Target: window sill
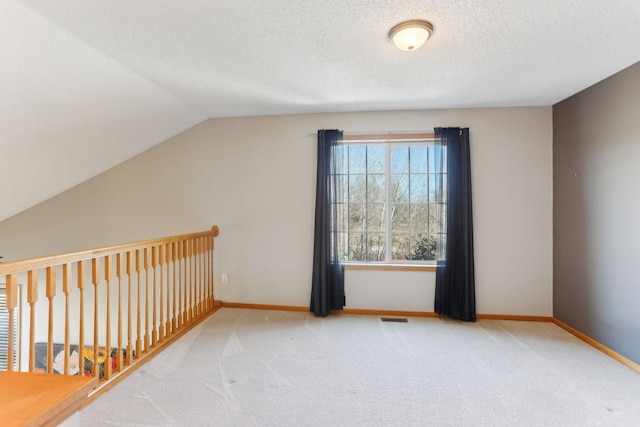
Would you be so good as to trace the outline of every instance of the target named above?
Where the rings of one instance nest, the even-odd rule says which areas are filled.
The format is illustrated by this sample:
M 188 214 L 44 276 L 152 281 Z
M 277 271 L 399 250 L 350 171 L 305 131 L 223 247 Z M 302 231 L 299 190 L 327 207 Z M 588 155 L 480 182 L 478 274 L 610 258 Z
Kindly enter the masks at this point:
M 344 264 L 345 270 L 354 270 L 387 271 L 408 271 L 431 272 L 436 272 L 436 265 L 421 265 L 399 264 L 351 264 Z

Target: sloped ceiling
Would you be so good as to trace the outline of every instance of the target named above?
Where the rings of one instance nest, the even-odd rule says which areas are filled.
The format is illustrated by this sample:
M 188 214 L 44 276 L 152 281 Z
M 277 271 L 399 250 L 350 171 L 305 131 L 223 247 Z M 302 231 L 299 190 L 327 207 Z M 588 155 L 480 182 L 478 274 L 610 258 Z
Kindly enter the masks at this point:
M 319 0 L 256 0 L 116 0 L 105 2 L 81 0 L 0 0 L 0 176 L 2 187 L 0 221 L 92 177 L 210 117 L 377 110 L 551 105 L 637 62 L 640 58 L 640 2 L 636 0 L 538 0 L 431 0 Z M 433 23 L 434 35 L 421 50 L 409 53 L 396 50 L 386 39 L 387 31 L 398 22 L 419 17 Z

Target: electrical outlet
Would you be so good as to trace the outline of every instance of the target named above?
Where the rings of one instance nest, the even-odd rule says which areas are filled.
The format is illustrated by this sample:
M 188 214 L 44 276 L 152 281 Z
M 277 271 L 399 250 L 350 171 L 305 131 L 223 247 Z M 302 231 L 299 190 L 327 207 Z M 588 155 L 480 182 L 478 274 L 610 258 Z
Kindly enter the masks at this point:
M 229 283 L 229 279 L 228 274 L 222 272 L 221 279 L 222 284 L 227 284 Z

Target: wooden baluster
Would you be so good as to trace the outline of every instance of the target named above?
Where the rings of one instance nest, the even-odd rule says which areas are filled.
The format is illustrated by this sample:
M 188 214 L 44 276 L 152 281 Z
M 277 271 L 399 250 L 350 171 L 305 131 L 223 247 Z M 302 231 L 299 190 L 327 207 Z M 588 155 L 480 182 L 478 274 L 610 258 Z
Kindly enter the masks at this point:
M 206 237 L 200 237 L 201 245 L 201 252 L 200 256 L 201 262 L 201 270 L 202 292 L 202 301 L 203 313 L 206 313 L 208 310 L 208 289 L 206 279 L 206 269 L 207 265 L 206 260 Z
M 208 239 L 205 235 L 202 239 L 203 249 L 202 257 L 203 269 L 203 278 L 204 300 L 204 310 L 207 314 L 209 311 L 211 306 L 210 301 L 210 291 L 208 277 Z
M 84 362 L 84 291 L 86 275 L 86 265 L 85 261 L 79 261 L 77 264 L 77 286 L 79 290 L 79 337 L 78 346 L 80 375 L 85 375 Z
M 201 236 L 198 240 L 198 260 L 199 272 L 200 306 L 200 315 L 204 314 L 204 305 L 205 301 L 204 292 L 204 268 L 203 259 L 204 261 L 203 254 L 204 254 L 203 245 L 204 242 Z
M 185 308 L 184 317 L 184 323 L 188 324 L 191 318 L 189 316 L 189 311 L 191 306 L 189 304 L 189 282 L 187 278 L 189 271 L 189 246 L 187 241 L 183 239 L 182 244 L 182 254 L 184 258 L 183 262 L 184 266 L 183 274 L 184 276 L 184 310 Z
M 201 238 L 202 252 L 201 256 L 202 270 L 202 277 L 203 299 L 203 311 L 204 313 L 208 312 L 209 306 L 209 296 L 207 278 L 207 243 L 206 236 Z
M 130 365 L 132 361 L 133 357 L 132 350 L 132 343 L 133 339 L 132 334 L 132 293 L 131 289 L 132 271 L 132 252 L 129 250 L 126 254 L 126 264 L 127 286 L 127 331 L 127 340 L 126 355 L 125 364 Z
M 189 323 L 189 288 L 188 275 L 189 271 L 188 256 L 188 249 L 187 242 L 183 240 L 182 244 L 183 266 L 182 270 L 183 272 L 183 307 L 184 313 L 183 317 L 184 321 L 184 325 Z
M 158 324 L 159 332 L 159 342 L 163 342 L 166 332 L 164 329 L 164 289 L 164 271 L 165 251 L 164 245 L 160 245 L 158 248 L 160 279 L 159 282 L 159 326 Z
M 211 261 L 212 255 L 212 241 L 213 237 L 211 236 L 207 238 L 207 285 L 209 290 L 208 296 L 209 294 L 209 306 L 210 312 L 214 308 L 213 280 L 212 265 Z
M 179 285 L 178 292 L 179 303 L 178 301 L 179 311 L 179 325 L 181 328 L 184 324 L 184 301 L 185 301 L 183 297 L 184 293 L 184 286 L 183 275 L 184 269 L 182 264 L 183 260 L 183 241 L 177 242 L 178 260 L 178 281 Z
M 151 344 L 153 348 L 157 342 L 157 333 L 156 329 L 157 321 L 157 299 L 156 293 L 157 283 L 156 270 L 158 258 L 157 253 L 157 247 L 153 246 L 151 249 L 152 263 L 152 268 L 154 272 L 153 289 L 153 298 L 152 302 L 153 306 L 152 336 Z
M 202 263 L 200 257 L 202 250 L 200 246 L 200 239 L 199 237 L 195 239 L 196 241 L 196 297 L 198 300 L 197 308 L 198 306 L 198 317 L 202 317 Z
M 123 363 L 122 356 L 122 289 L 122 256 L 119 252 L 116 256 L 116 273 L 118 284 L 118 314 L 117 323 L 118 333 L 117 340 L 116 367 L 119 373 L 122 369 Z
M 136 358 L 139 359 L 142 353 L 141 326 L 141 278 L 140 274 L 141 254 L 141 250 L 137 249 L 135 252 L 135 262 L 137 293 L 137 312 L 136 335 Z
M 193 246 L 193 240 L 191 239 L 188 241 L 189 259 L 190 270 L 189 279 L 190 304 L 189 307 L 190 317 L 190 321 L 194 320 L 195 309 L 194 304 L 195 299 L 194 296 L 194 276 L 195 278 L 194 271 L 195 267 L 193 253 L 194 255 Z
M 211 283 L 210 276 L 211 272 L 209 269 L 209 238 L 205 236 L 204 241 L 204 260 L 205 284 L 207 291 L 207 312 L 209 312 L 213 306 L 211 299 Z
M 38 298 L 38 270 L 28 270 L 28 277 L 27 300 L 30 307 L 29 341 L 29 372 L 35 372 L 35 304 Z
M 166 322 L 165 327 L 166 335 L 169 336 L 171 332 L 172 326 L 172 320 L 173 314 L 171 310 L 172 283 L 171 282 L 172 277 L 171 272 L 171 268 L 172 248 L 171 244 L 167 244 L 165 253 L 166 257 L 167 272 L 166 284 L 167 284 L 166 288 L 167 292 L 166 299 Z
M 193 313 L 193 317 L 196 321 L 198 317 L 198 301 L 199 303 L 198 294 L 198 276 L 197 253 L 197 241 L 194 237 L 192 240 L 192 251 L 193 273 L 193 280 L 192 278 L 194 294 L 193 295 L 193 307 L 192 305 Z
M 53 325 L 54 321 L 53 310 L 53 301 L 56 292 L 55 287 L 55 267 L 46 267 L 46 295 L 49 301 L 48 335 L 47 352 L 47 373 L 53 373 L 53 362 L 54 358 L 53 351 Z
M 174 333 L 178 330 L 179 326 L 178 296 L 179 283 L 178 282 L 178 274 L 179 276 L 177 261 L 177 252 L 178 242 L 174 242 L 172 245 L 172 253 L 173 275 L 173 326 L 172 326 Z
M 94 331 L 93 354 L 93 359 L 92 376 L 98 378 L 100 377 L 100 371 L 98 363 L 98 356 L 99 352 L 98 341 L 99 336 L 98 299 L 98 285 L 100 280 L 99 263 L 99 258 L 92 258 L 92 282 L 94 286 Z
M 200 272 L 201 268 L 200 261 L 200 242 L 199 238 L 194 238 L 194 256 L 195 260 L 196 286 L 196 303 L 197 317 L 198 319 L 201 315 L 202 308 L 201 307 L 202 300 L 201 289 L 201 276 Z
M 205 300 L 204 293 L 204 241 L 201 236 L 198 239 L 198 265 L 200 269 L 200 317 L 204 312 L 204 304 Z
M 145 290 L 146 294 L 145 301 L 145 330 L 144 349 L 145 353 L 149 351 L 150 343 L 149 315 L 149 299 L 150 295 L 149 284 L 149 259 L 150 253 L 149 248 L 144 248 L 144 257 L 145 279 L 146 285 Z
M 202 293 L 201 297 L 202 301 L 202 309 L 203 313 L 207 311 L 208 307 L 208 295 L 206 281 L 206 242 L 205 237 L 200 237 L 200 247 L 201 251 L 200 255 L 201 275 L 201 283 Z
M 69 293 L 70 289 L 71 277 L 70 264 L 66 263 L 68 264 L 63 264 L 62 268 L 63 278 L 62 289 L 65 296 L 65 307 L 64 348 L 64 374 L 69 376 L 69 364 L 70 342 L 70 337 L 69 304 Z
M 106 357 L 104 367 L 104 380 L 108 380 L 111 378 L 112 368 L 111 334 L 111 282 L 112 260 L 111 255 L 104 256 L 106 289 L 107 294 L 106 295 L 106 336 L 105 347 Z
M 11 372 L 14 371 L 14 340 L 16 337 L 14 336 L 15 320 L 14 318 L 16 311 L 18 299 L 18 295 L 17 274 L 10 274 L 6 276 L 5 290 L 6 294 L 6 302 L 5 302 L 9 317 L 8 343 L 7 366 L 7 371 Z
M 193 240 L 193 256 L 192 254 L 193 262 L 193 274 L 194 296 L 194 302 L 193 306 L 194 314 L 194 320 L 197 320 L 199 316 L 199 309 L 198 311 L 199 300 L 198 287 L 199 283 L 198 262 L 197 257 L 198 249 L 197 244 L 197 240 L 195 237 Z

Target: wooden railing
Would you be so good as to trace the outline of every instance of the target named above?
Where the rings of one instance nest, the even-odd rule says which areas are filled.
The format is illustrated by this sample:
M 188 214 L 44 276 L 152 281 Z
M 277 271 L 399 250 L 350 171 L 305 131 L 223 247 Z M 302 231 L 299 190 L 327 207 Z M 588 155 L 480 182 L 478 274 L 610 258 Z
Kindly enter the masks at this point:
M 213 261 L 214 237 L 218 235 L 218 226 L 208 231 L 73 253 L 12 262 L 0 263 L 0 281 L 6 284 L 6 303 L 9 315 L 8 371 L 16 370 L 10 361 L 14 353 L 22 360 L 20 371 L 94 376 L 103 384 L 143 359 L 192 326 L 215 309 Z M 20 306 L 22 312 L 17 316 L 21 324 L 21 337 L 14 337 L 14 318 Z M 14 338 L 18 338 L 18 348 L 14 348 Z

